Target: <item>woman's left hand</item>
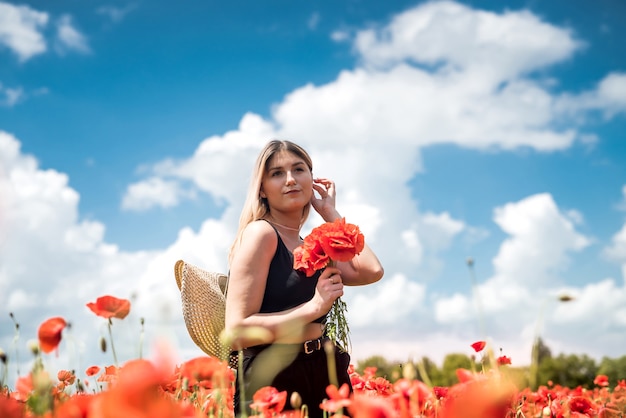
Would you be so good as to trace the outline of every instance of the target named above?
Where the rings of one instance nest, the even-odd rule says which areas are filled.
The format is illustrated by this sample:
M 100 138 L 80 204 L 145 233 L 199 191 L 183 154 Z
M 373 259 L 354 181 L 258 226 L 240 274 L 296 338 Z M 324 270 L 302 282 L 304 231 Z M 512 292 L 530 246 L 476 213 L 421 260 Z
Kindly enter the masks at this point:
M 323 178 L 317 178 L 313 180 L 313 188 L 319 195 L 319 199 L 314 192 L 311 199 L 312 207 L 323 217 L 325 221 L 332 221 L 338 216 L 335 207 L 335 184 L 331 180 Z

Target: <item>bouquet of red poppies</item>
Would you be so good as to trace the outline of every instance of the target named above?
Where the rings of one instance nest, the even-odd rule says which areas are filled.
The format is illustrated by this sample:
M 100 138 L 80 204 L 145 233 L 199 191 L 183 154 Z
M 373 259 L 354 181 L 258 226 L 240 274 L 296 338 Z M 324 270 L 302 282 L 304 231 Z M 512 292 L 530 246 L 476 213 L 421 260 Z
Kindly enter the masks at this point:
M 357 225 L 346 223 L 345 218 L 340 218 L 332 222 L 327 222 L 313 229 L 311 233 L 305 238 L 303 244 L 294 250 L 294 269 L 303 271 L 308 278 L 313 275 L 316 271 L 332 265 L 336 262 L 349 262 L 364 249 L 364 237 Z M 345 315 L 348 306 L 339 297 L 334 303 L 324 323 L 326 335 L 330 338 L 344 351 L 348 351 L 350 345 L 349 336 L 349 329 Z

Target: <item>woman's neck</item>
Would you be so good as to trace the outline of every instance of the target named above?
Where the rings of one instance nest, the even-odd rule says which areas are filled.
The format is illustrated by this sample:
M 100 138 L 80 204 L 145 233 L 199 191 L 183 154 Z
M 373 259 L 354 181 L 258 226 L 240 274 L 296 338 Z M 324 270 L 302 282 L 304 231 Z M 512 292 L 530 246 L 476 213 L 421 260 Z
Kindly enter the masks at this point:
M 269 214 L 266 219 L 269 222 L 276 227 L 285 232 L 289 231 L 289 232 L 298 234 L 299 235 L 301 227 L 300 221 L 295 221 L 292 219 L 285 219 L 277 220 L 273 215 Z

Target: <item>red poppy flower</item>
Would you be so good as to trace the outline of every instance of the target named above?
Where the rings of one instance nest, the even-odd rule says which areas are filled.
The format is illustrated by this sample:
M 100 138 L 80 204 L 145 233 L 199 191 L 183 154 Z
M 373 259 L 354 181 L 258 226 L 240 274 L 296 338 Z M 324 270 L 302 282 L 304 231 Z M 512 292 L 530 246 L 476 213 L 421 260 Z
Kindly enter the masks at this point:
M 412 380 L 404 378 L 401 378 L 394 383 L 393 388 L 395 393 L 394 394 L 398 403 L 398 408 L 402 411 L 410 409 L 413 405 L 421 408 L 429 401 L 433 400 L 434 394 L 426 384 L 418 380 Z
M 329 261 L 329 257 L 326 255 L 318 241 L 311 239 L 306 239 L 310 236 L 306 237 L 303 244 L 295 249 L 293 253 L 294 257 L 294 269 L 304 271 L 307 277 L 311 277 L 316 271 L 325 267 Z
M 398 416 L 398 412 L 394 410 L 393 403 L 388 398 L 371 396 L 355 396 L 353 401 L 349 408 L 349 412 L 353 418 L 393 418 Z
M 98 298 L 95 303 L 91 302 L 86 304 L 87 307 L 97 315 L 107 319 L 112 318 L 124 319 L 129 314 L 130 308 L 130 301 L 126 299 L 121 299 L 106 295 Z
M 221 379 L 215 379 L 217 383 L 222 382 L 229 385 L 231 380 L 234 380 L 234 376 L 232 372 L 228 367 L 227 363 L 216 358 L 204 356 L 192 359 L 182 364 L 179 372 L 180 376 L 187 379 L 189 386 L 192 386 L 206 381 L 210 382 L 214 377 L 218 377 Z
M 486 344 L 486 342 L 484 341 L 478 341 L 471 344 L 471 346 L 475 351 L 475 352 L 479 352 L 483 350 L 485 348 Z
M 497 358 L 497 362 L 499 366 L 506 365 L 510 365 L 511 363 L 511 359 L 508 357 L 504 355 Z
M 363 250 L 364 246 L 364 237 L 357 225 L 346 223 L 345 218 L 340 218 L 331 223 L 326 223 L 321 225 L 318 230 L 320 244 L 325 252 L 332 260 L 336 261 L 345 262 L 349 261 Z
M 385 396 L 389 395 L 391 393 L 392 385 L 388 380 L 382 377 L 377 377 L 370 379 L 367 383 L 367 388 L 370 390 L 375 391 L 378 395 Z
M 63 330 L 67 324 L 63 318 L 59 317 L 53 317 L 43 322 L 40 326 L 38 332 L 38 337 L 41 350 L 45 353 L 49 353 L 57 348 L 61 340 Z
M 334 385 L 328 385 L 326 389 L 327 394 L 329 399 L 318 406 L 323 410 L 330 412 L 336 412 L 343 408 L 349 407 L 351 403 L 350 397 L 351 393 L 348 384 L 344 383 L 339 389 Z
M 569 399 L 569 407 L 571 413 L 577 412 L 583 414 L 586 416 L 593 416 L 596 412 L 592 401 L 586 397 L 582 396 L 575 396 Z
M 345 262 L 349 261 L 363 250 L 364 246 L 364 237 L 357 225 L 346 223 L 344 218 L 340 218 L 332 222 L 327 222 L 313 229 L 311 233 L 304 239 L 304 243 L 299 247 L 294 250 L 294 269 L 304 271 L 308 277 L 312 276 L 315 272 L 328 265 L 329 261 L 336 261 Z
M 90 417 L 90 408 L 93 400 L 97 398 L 95 395 L 77 394 L 72 396 L 66 401 L 60 404 L 55 411 L 54 416 L 56 418 L 85 418 Z
M 5 396 L 0 396 L 0 416 L 8 418 L 21 418 L 25 417 L 25 403 L 19 401 Z
M 86 375 L 90 377 L 95 375 L 100 371 L 100 367 L 98 366 L 90 366 L 86 371 Z
M 65 370 L 61 370 L 57 373 L 57 377 L 59 381 L 59 382 L 66 386 L 72 385 L 75 381 L 76 376 L 75 376 L 73 372 Z
M 250 407 L 254 410 L 259 411 L 264 416 L 271 416 L 279 413 L 283 410 L 286 403 L 287 393 L 286 391 L 279 392 L 276 388 L 268 386 L 261 388 L 253 395 L 253 401 Z
M 605 375 L 597 375 L 595 379 L 594 378 L 594 383 L 595 385 L 605 387 L 609 385 L 608 377 Z
M 166 377 L 155 365 L 148 361 L 140 359 L 127 362 L 119 370 L 116 383 L 107 390 L 94 397 L 91 404 L 89 417 L 100 418 L 134 417 L 139 418 L 171 418 L 189 416 L 181 413 L 183 406 L 164 396 L 161 385 L 166 382 Z
M 30 373 L 26 376 L 22 376 L 17 379 L 15 387 L 16 389 L 16 394 L 15 398 L 19 401 L 26 401 L 34 389 L 32 374 Z
M 516 390 L 514 385 L 510 382 L 499 377 L 482 375 L 483 377 L 450 387 L 446 399 L 443 403 L 442 408 L 438 417 L 445 418 L 500 418 L 508 416 L 512 403 L 515 398 Z
M 456 374 L 459 381 L 461 383 L 472 381 L 476 380 L 476 376 L 472 371 L 465 369 L 461 368 L 457 368 L 459 369 L 456 369 Z
M 450 388 L 446 387 L 435 386 L 434 388 L 433 386 L 433 391 L 437 399 L 443 399 L 447 397 L 449 389 Z
M 362 373 L 363 378 L 367 379 L 371 379 L 374 378 L 378 369 L 377 367 L 373 366 L 368 366 L 367 368 L 366 366 Z
M 113 365 L 109 366 L 105 366 L 105 372 L 98 377 L 97 381 L 100 382 L 107 382 L 111 383 L 116 381 L 118 377 L 119 372 L 119 368 Z

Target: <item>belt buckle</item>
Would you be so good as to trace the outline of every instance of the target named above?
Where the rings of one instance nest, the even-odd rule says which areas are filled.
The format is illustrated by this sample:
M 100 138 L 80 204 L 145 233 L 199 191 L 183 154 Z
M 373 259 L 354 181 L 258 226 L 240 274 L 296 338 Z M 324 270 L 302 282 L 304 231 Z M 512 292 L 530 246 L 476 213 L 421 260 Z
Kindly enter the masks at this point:
M 321 349 L 321 343 L 320 339 L 315 339 L 317 340 L 309 340 L 305 342 L 304 343 L 304 350 L 305 354 L 310 354 L 317 350 Z M 309 343 L 313 343 L 313 347 L 309 349 Z

